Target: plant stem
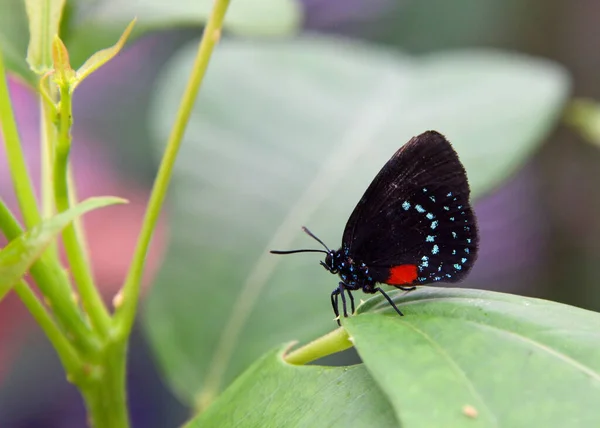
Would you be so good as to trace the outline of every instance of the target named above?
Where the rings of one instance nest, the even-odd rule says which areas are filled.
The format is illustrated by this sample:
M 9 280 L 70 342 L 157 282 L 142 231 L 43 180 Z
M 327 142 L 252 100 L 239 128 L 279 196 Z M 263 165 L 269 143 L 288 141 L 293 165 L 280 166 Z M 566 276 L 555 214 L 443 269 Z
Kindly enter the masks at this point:
M 95 336 L 84 322 L 79 309 L 71 298 L 71 291 L 66 280 L 66 276 L 59 265 L 55 263 L 46 255 L 42 255 L 40 259 L 31 267 L 30 271 L 38 286 L 53 307 L 55 315 L 66 333 L 71 335 L 74 346 L 85 354 L 97 352 L 99 344 Z M 13 240 L 23 233 L 21 226 L 2 200 L 0 200 L 0 229 L 8 240 Z
M 43 330 L 55 349 L 67 373 L 73 378 L 79 375 L 82 365 L 78 355 L 74 348 L 56 324 L 47 310 L 27 284 L 22 280 L 14 286 L 14 290 L 18 295 L 31 314 Z
M 306 364 L 328 355 L 339 352 L 352 347 L 353 345 L 346 330 L 342 328 L 337 328 L 337 329 L 295 350 L 284 356 L 285 361 L 291 364 L 300 365 Z
M 83 224 L 83 217 L 77 217 L 73 222 L 74 227 L 77 238 L 83 251 L 82 256 L 84 263 L 88 266 L 92 265 L 89 253 L 88 243 Z M 72 165 L 69 165 L 67 173 L 67 180 L 69 199 L 70 206 L 74 206 L 78 204 L 77 190 Z
M 2 55 L 0 51 L 0 124 L 4 138 L 9 167 L 15 193 L 17 197 L 18 203 L 26 225 L 28 229 L 39 223 L 41 219 L 33 187 L 25 160 L 14 114 L 10 98 Z
M 2 55 L 0 51 L 0 124 L 2 128 L 10 171 L 16 196 L 27 228 L 30 228 L 41 222 L 41 218 L 32 184 L 25 160 L 10 99 Z M 45 255 L 31 267 L 31 273 L 42 292 L 54 306 L 58 317 L 64 327 L 77 336 L 77 346 L 88 351 L 95 347 L 94 341 L 82 320 L 78 309 L 70 298 L 70 288 L 66 277 L 57 263 L 58 257 L 51 258 Z M 24 231 L 4 203 L 0 203 L 0 228 L 9 240 L 14 239 Z
M 63 235 L 64 246 L 72 273 L 76 283 L 84 309 L 89 316 L 95 331 L 99 333 L 101 337 L 107 337 L 110 324 L 110 317 L 99 292 L 94 283 L 90 267 L 86 262 L 85 253 L 78 238 L 75 228 L 72 224 L 65 228 Z M 68 163 L 71 144 L 72 106 L 72 98 L 68 85 L 60 86 L 59 134 L 54 153 L 54 169 L 53 167 L 55 201 L 58 212 L 63 212 L 69 209 L 70 205 L 68 186 Z
M 119 337 L 127 337 L 131 330 L 136 312 L 146 254 L 166 195 L 173 168 L 181 143 L 197 94 L 206 72 L 211 55 L 215 45 L 219 41 L 224 17 L 230 0 L 216 0 L 208 22 L 204 32 L 186 89 L 183 95 L 175 121 L 156 177 L 131 266 L 122 290 L 123 302 L 117 309 L 115 317 L 115 325 Z
M 79 383 L 78 386 L 84 398 L 87 410 L 90 426 L 94 428 L 125 428 L 129 427 L 129 423 L 126 392 L 126 344 L 111 343 L 107 345 L 101 365 L 97 367 L 98 375 L 92 377 L 93 381 Z
M 56 140 L 56 134 L 53 122 L 55 114 L 55 109 L 54 105 L 49 103 L 50 100 L 46 100 L 41 96 L 39 101 L 40 111 L 40 167 L 41 175 L 40 179 L 41 199 L 41 214 L 44 219 L 50 218 L 54 213 L 54 199 L 52 171 L 52 156 L 54 144 Z M 50 94 L 51 90 L 50 85 L 50 79 L 47 78 L 40 81 L 40 89 L 41 93 Z M 47 251 L 58 261 L 58 240 L 50 244 Z

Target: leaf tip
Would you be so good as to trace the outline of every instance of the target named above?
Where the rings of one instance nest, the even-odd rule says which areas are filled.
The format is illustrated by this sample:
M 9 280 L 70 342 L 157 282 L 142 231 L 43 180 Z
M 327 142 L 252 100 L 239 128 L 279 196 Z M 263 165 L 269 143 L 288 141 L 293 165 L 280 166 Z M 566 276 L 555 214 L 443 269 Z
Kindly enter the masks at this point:
M 112 205 L 128 204 L 129 200 L 124 198 L 113 196 L 108 196 L 104 197 L 91 197 L 89 198 L 84 202 L 89 203 L 97 203 L 103 205 L 101 206 Z
M 125 29 L 117 42 L 112 46 L 94 53 L 75 73 L 75 81 L 73 84 L 73 89 L 81 83 L 86 77 L 106 63 L 119 53 L 124 46 L 132 31 L 134 26 L 137 21 L 137 17 L 134 17 Z

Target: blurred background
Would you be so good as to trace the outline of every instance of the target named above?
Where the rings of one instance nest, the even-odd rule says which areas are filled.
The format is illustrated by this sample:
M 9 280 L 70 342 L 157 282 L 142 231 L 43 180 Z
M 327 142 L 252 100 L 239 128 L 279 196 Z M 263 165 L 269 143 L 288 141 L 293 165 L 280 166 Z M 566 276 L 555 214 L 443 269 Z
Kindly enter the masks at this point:
M 597 147 L 583 140 L 575 131 L 558 122 L 535 154 L 503 183 L 474 202 L 483 238 L 479 260 L 465 285 L 555 300 L 593 310 L 600 310 L 600 269 L 600 196 L 597 189 L 600 155 Z M 367 41 L 394 51 L 417 55 L 466 47 L 479 47 L 513 51 L 549 59 L 565 66 L 573 82 L 571 97 L 599 98 L 600 57 L 598 53 L 600 4 L 595 1 L 523 0 L 297 0 L 301 19 L 299 33 L 334 34 Z M 75 96 L 74 160 L 76 176 L 81 184 L 81 197 L 112 193 L 134 201 L 107 221 L 92 215 L 86 221 L 96 277 L 109 300 L 120 284 L 129 261 L 158 161 L 152 126 L 149 120 L 155 99 L 152 92 L 161 73 L 181 47 L 198 38 L 202 29 L 168 28 L 141 36 L 81 86 Z M 0 303 L 0 428 L 59 427 L 84 427 L 85 415 L 78 393 L 64 381 L 62 370 L 52 350 L 16 298 L 12 296 Z M 177 427 L 191 412 L 163 383 L 145 335 L 138 328 L 131 346 L 129 385 L 133 427 Z M 37 160 L 38 123 L 37 102 L 27 87 L 15 79 L 10 82 L 22 135 L 32 166 Z M 153 245 L 146 285 L 152 285 L 164 257 L 179 235 L 170 233 L 173 221 L 168 208 Z M 3 159 L 0 172 L 0 195 L 15 204 Z M 224 34 L 226 40 L 245 36 Z

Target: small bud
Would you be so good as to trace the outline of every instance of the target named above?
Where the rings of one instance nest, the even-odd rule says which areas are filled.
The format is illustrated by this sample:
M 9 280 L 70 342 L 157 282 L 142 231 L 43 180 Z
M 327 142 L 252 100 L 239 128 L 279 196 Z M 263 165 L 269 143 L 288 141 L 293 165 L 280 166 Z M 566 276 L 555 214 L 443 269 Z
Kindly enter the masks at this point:
M 113 297 L 112 301 L 113 307 L 116 309 L 120 307 L 122 305 L 124 297 L 123 294 L 122 289 Z
M 69 86 L 75 77 L 75 73 L 70 64 L 68 52 L 65 45 L 59 37 L 55 35 L 52 45 L 52 56 L 53 60 L 55 81 L 58 86 Z

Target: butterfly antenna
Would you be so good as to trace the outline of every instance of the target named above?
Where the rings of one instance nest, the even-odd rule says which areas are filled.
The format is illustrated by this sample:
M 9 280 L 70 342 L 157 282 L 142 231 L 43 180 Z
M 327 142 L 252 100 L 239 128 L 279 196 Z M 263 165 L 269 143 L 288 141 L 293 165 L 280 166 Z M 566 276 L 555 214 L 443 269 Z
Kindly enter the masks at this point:
M 316 252 L 323 253 L 327 254 L 327 252 L 323 250 L 311 249 L 300 249 L 298 250 L 290 250 L 286 251 L 278 250 L 271 250 L 270 253 L 273 254 L 289 254 L 307 252 Z
M 302 229 L 303 231 L 322 245 L 328 251 L 313 249 L 307 249 L 289 250 L 285 251 L 277 250 L 271 250 L 270 253 L 273 254 L 289 254 L 307 252 L 318 252 L 328 254 L 330 251 L 328 247 L 317 237 L 309 230 L 303 226 Z
M 322 240 L 321 240 L 308 229 L 304 226 L 302 228 L 303 231 L 318 242 L 326 249 L 328 253 L 332 251 L 326 246 Z

